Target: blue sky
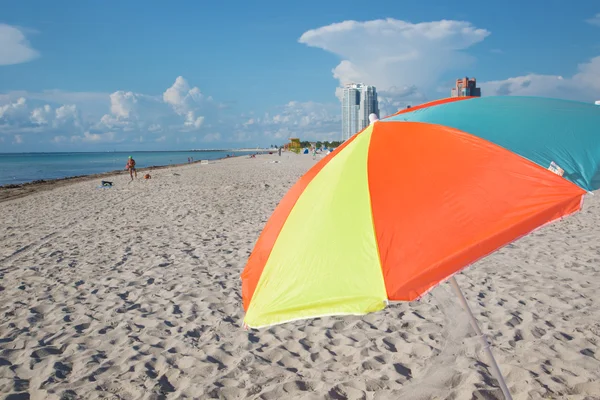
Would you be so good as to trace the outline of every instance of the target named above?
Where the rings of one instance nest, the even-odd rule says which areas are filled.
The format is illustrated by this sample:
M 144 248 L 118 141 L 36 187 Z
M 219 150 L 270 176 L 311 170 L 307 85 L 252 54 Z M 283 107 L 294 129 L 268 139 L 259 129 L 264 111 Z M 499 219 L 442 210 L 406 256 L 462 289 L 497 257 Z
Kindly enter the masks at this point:
M 447 96 L 455 78 L 467 75 L 477 77 L 484 95 L 537 95 L 589 101 L 600 100 L 600 3 L 593 0 L 569 1 L 545 0 L 489 2 L 444 0 L 416 2 L 381 1 L 369 5 L 363 1 L 303 1 L 299 2 L 265 1 L 252 2 L 232 1 L 211 2 L 183 1 L 175 3 L 139 1 L 65 2 L 28 1 L 6 4 L 0 17 L 0 152 L 24 151 L 135 150 L 241 147 L 282 143 L 291 135 L 309 139 L 339 139 L 341 129 L 340 106 L 335 91 L 343 82 L 358 81 L 378 86 L 383 114 L 391 113 L 404 106 Z

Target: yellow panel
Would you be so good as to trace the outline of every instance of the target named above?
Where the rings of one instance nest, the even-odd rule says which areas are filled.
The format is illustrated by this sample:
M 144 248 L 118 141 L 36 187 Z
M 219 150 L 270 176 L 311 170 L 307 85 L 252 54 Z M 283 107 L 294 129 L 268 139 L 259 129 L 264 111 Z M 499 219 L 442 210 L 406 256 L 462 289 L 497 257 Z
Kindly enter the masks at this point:
M 326 165 L 307 187 L 296 203 L 279 235 L 259 281 L 246 315 L 245 322 L 249 327 L 261 327 L 299 319 L 331 315 L 362 314 L 384 309 L 387 299 L 373 225 L 367 177 L 367 155 L 373 127 L 369 127 Z

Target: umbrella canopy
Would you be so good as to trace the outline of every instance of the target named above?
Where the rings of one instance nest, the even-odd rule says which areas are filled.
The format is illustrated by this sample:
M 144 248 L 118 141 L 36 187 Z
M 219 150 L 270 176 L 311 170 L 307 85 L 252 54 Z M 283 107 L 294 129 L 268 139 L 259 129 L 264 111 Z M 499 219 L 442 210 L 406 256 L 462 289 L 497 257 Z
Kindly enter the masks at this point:
M 411 108 L 370 125 L 320 161 L 295 184 L 279 204 L 261 234 L 242 274 L 242 289 L 246 325 L 260 327 L 298 319 L 331 315 L 362 314 L 383 309 L 388 301 L 408 301 L 416 299 L 470 264 L 543 225 L 580 210 L 584 193 L 600 188 L 600 109 L 593 104 L 529 97 L 448 98 Z

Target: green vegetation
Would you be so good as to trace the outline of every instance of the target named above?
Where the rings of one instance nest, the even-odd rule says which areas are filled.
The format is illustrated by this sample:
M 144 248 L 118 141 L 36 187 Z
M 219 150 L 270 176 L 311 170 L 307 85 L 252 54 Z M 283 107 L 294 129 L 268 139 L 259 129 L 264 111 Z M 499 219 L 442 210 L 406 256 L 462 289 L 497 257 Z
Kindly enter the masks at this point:
M 340 141 L 331 141 L 333 142 L 326 141 L 320 142 L 322 141 L 317 141 L 316 144 L 317 149 L 319 149 L 323 147 L 332 148 L 338 147 L 342 142 Z M 301 141 L 300 143 L 302 148 L 304 148 L 311 147 L 311 143 L 315 143 L 316 142 L 306 141 Z
M 310 141 L 295 142 L 300 144 L 298 148 L 293 146 L 288 149 L 293 152 L 298 153 L 304 148 L 310 148 L 312 143 L 316 143 L 317 150 L 324 147 L 329 148 L 336 148 L 343 142 L 339 141 L 316 141 L 318 142 Z M 276 145 L 272 144 L 269 148 L 277 149 L 281 147 L 282 148 L 285 146 L 281 145 Z

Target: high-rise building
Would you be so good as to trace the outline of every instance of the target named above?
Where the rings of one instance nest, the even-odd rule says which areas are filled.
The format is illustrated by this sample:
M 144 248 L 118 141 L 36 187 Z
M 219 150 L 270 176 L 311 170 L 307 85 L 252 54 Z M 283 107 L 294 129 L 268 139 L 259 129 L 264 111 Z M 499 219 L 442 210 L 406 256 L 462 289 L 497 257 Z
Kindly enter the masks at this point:
M 373 113 L 379 117 L 379 110 L 376 89 L 374 86 L 364 85 L 360 83 L 347 84 L 343 89 L 342 108 L 342 141 L 346 140 L 369 125 L 369 115 Z
M 481 97 L 481 92 L 480 88 L 476 87 L 476 79 L 472 78 L 464 77 L 466 78 L 457 79 L 455 87 L 451 91 L 451 97 L 470 97 L 468 96 L 477 97 Z

